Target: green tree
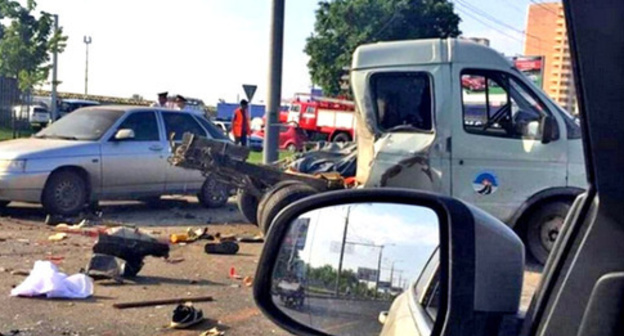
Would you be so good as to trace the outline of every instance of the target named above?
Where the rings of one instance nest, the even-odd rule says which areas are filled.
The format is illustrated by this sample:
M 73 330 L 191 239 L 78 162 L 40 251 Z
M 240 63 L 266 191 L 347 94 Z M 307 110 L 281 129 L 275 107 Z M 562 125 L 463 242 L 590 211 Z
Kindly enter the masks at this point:
M 337 95 L 340 91 L 340 78 L 344 68 L 350 66 L 352 54 L 358 45 L 380 41 L 390 41 L 411 39 L 456 37 L 461 33 L 458 27 L 460 20 L 459 16 L 453 12 L 453 5 L 446 0 L 328 0 L 319 2 L 319 7 L 316 12 L 316 20 L 313 34 L 307 39 L 304 51 L 310 56 L 308 67 L 314 84 L 321 86 L 325 93 L 331 95 Z
M 67 37 L 62 35 L 62 29 L 54 31 L 52 14 L 41 11 L 35 14 L 36 2 L 33 0 L 28 0 L 23 7 L 18 1 L 0 0 L 0 18 L 5 24 L 0 23 L 0 76 L 14 77 L 18 79 L 20 90 L 25 91 L 32 89 L 35 85 L 45 81 L 48 77 L 51 67 L 50 56 L 53 51 L 62 52 L 66 46 Z

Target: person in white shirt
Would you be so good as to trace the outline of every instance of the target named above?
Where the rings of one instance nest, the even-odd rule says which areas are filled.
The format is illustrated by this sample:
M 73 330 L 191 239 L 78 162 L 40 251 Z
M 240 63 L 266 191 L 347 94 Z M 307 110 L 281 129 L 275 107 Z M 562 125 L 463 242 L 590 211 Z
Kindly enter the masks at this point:
M 162 93 L 158 93 L 158 98 L 157 102 L 154 103 L 150 106 L 155 107 L 169 108 L 171 107 L 169 102 L 168 101 L 168 92 L 160 92 Z

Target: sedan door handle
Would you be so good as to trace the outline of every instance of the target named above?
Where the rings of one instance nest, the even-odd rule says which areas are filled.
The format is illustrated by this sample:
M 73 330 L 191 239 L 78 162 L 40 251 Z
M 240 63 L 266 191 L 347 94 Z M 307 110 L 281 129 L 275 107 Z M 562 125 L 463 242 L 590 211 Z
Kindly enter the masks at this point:
M 154 151 L 162 151 L 164 147 L 160 145 L 153 145 L 149 147 L 149 150 Z

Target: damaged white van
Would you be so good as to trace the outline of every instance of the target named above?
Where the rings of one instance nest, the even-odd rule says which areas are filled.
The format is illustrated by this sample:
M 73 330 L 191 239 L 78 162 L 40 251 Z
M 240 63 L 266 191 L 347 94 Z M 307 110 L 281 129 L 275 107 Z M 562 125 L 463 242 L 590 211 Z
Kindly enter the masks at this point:
M 357 108 L 358 181 L 366 187 L 401 187 L 433 191 L 461 199 L 483 209 L 513 227 L 523 239 L 531 254 L 541 263 L 545 262 L 573 199 L 587 187 L 580 128 L 573 117 L 563 110 L 522 74 L 503 56 L 494 50 L 467 40 L 455 39 L 423 40 L 379 43 L 361 46 L 355 52 L 351 69 L 351 83 Z

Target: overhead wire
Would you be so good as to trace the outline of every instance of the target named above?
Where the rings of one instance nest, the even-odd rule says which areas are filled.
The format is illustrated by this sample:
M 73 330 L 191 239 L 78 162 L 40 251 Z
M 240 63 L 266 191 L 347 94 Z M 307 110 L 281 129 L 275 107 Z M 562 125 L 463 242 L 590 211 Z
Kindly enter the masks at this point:
M 531 37 L 541 41 L 544 41 L 540 37 L 530 34 L 522 30 L 517 29 L 517 28 L 499 20 L 491 15 L 475 6 L 470 4 L 463 0 L 455 0 L 455 1 L 471 11 L 476 14 L 481 16 L 490 21 L 501 26 L 505 27 L 525 36 Z
M 455 9 L 459 12 L 471 18 L 480 23 L 484 26 L 489 28 L 509 38 L 521 43 L 525 43 L 524 41 L 516 36 L 512 35 L 505 31 L 500 29 L 493 25 L 482 20 L 479 16 L 483 16 L 475 12 L 468 7 L 460 3 L 456 0 L 452 2 L 456 5 L 460 5 L 462 7 L 455 6 Z M 537 48 L 541 48 L 542 47 L 531 41 L 527 39 L 526 42 L 527 43 Z M 527 34 L 521 33 L 525 36 Z
M 544 3 L 536 1 L 537 0 L 528 0 L 539 7 L 556 16 L 560 15 L 559 14 L 548 7 L 547 6 L 546 7 Z

